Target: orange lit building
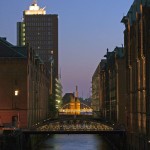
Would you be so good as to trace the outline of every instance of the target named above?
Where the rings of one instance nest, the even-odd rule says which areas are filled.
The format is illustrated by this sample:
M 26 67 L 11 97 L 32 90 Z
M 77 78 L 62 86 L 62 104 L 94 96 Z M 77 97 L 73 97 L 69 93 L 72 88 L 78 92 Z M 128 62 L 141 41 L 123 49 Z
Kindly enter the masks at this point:
M 80 100 L 74 97 L 74 99 L 71 99 L 70 103 L 69 104 L 69 108 L 68 112 L 70 112 L 70 114 L 76 115 L 74 114 L 79 115 L 80 113 Z
M 78 98 L 78 91 L 76 86 L 76 92 L 75 96 L 74 93 L 66 93 L 64 96 L 62 102 L 63 100 L 63 107 L 62 108 L 66 111 L 64 113 L 72 115 L 80 115 L 80 109 L 81 111 L 80 104 L 81 106 L 80 101 Z

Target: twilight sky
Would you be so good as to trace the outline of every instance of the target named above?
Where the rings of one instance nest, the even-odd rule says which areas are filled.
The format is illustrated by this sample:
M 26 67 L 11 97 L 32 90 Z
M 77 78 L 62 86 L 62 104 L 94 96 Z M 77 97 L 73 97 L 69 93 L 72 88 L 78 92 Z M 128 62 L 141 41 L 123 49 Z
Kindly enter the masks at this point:
M 46 7 L 47 14 L 59 14 L 59 67 L 61 71 L 61 81 L 63 86 L 63 90 L 64 94 L 67 92 L 75 92 L 75 86 L 78 85 L 79 92 L 79 96 L 86 98 L 90 96 L 92 76 L 97 66 L 103 57 L 106 53 L 107 47 L 111 52 L 116 46 L 120 46 L 124 43 L 123 38 L 124 25 L 120 23 L 120 22 L 124 14 L 125 16 L 134 0 L 38 0 L 38 5 L 41 7 L 47 6 Z M 7 37 L 7 40 L 16 46 L 16 22 L 21 21 L 22 15 L 23 10 L 27 9 L 32 2 L 32 0 L 0 0 L 0 37 Z

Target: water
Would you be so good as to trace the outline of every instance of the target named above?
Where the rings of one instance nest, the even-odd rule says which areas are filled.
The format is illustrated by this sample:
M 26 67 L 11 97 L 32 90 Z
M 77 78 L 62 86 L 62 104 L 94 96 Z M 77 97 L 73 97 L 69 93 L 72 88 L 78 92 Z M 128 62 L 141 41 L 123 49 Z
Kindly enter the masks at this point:
M 102 137 L 98 135 L 87 134 L 74 134 L 70 135 L 62 134 L 56 134 L 58 135 L 53 135 L 51 136 L 42 144 L 38 150 L 111 150 L 110 146 L 108 144 Z

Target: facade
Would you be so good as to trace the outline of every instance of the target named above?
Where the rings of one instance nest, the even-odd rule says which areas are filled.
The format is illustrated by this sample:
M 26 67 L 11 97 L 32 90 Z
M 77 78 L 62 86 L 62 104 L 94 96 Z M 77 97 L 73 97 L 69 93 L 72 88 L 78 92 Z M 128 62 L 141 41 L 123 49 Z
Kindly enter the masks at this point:
M 95 72 L 92 79 L 92 107 L 94 103 L 96 107 L 99 107 L 99 113 L 101 117 L 108 121 L 112 123 L 112 124 L 121 125 L 125 127 L 126 121 L 125 117 L 126 115 L 126 79 L 125 60 L 125 55 L 124 48 L 122 47 L 117 47 L 111 52 L 107 51 L 106 56 L 105 54 L 106 59 L 102 59 Z
M 126 80 L 125 60 L 125 56 L 124 49 L 123 47 L 117 47 L 113 50 L 115 51 L 109 52 L 107 51 L 106 57 L 107 59 L 107 69 L 106 69 L 108 81 L 108 86 L 109 92 L 107 95 L 105 106 L 106 106 L 106 118 L 110 121 L 114 123 L 125 125 L 125 116 L 126 100 L 126 96 L 125 92 L 126 88 L 126 83 L 125 78 Z
M 107 102 L 107 98 L 108 92 L 106 92 L 108 89 L 108 85 L 107 87 L 108 83 L 108 77 L 107 73 L 108 74 L 106 70 L 107 68 L 107 61 L 106 59 L 102 59 L 100 63 L 100 92 L 101 104 L 101 108 L 100 110 L 102 111 L 100 113 L 103 119 L 104 117 L 106 120 L 106 114 L 107 110 L 106 112 L 107 108 L 106 110 Z
M 40 121 L 46 119 L 48 116 L 49 111 L 48 108 L 48 99 L 49 89 L 48 91 L 49 83 L 49 76 L 44 64 L 31 48 L 29 46 L 19 47 L 14 46 L 8 42 L 4 38 L 0 38 L 0 71 L 1 69 L 0 78 L 0 112 L 1 124 L 6 125 L 22 128 L 29 128 L 31 127 Z
M 58 15 L 54 14 L 46 14 L 46 12 L 45 8 L 40 8 L 35 1 L 33 3 L 29 8 L 29 10 L 25 10 L 23 13 L 23 21 L 17 23 L 17 44 L 20 46 L 24 45 L 28 43 L 30 44 L 30 45 L 40 57 L 46 65 L 46 66 L 51 73 L 50 76 L 51 76 L 50 79 L 52 79 L 50 85 L 50 94 L 56 95 L 55 94 L 55 79 L 58 79 Z
M 126 100 L 127 96 L 126 98 L 126 68 L 125 70 L 126 63 L 124 47 L 117 47 L 114 49 L 115 53 L 115 64 L 116 70 L 115 68 L 116 72 L 116 105 L 117 105 L 116 107 L 117 111 L 116 118 L 117 124 L 122 125 L 120 126 L 125 127 L 126 123 L 126 109 L 127 105 Z
M 117 94 L 116 89 L 117 85 L 116 84 L 116 73 L 115 58 L 115 53 L 114 51 L 110 52 L 108 50 L 106 55 L 107 61 L 107 71 L 106 69 L 108 76 L 108 89 L 110 89 L 106 92 L 109 92 L 108 96 L 106 100 L 106 107 L 107 115 L 107 119 L 112 122 L 116 122 L 117 120 L 117 99 L 116 95 L 117 97 L 116 92 Z
M 150 148 L 150 99 L 149 95 L 150 91 L 150 70 L 149 72 L 150 64 L 150 33 L 149 35 L 150 27 L 150 0 L 135 0 L 133 3 L 126 16 L 123 17 L 122 21 L 125 25 L 124 36 L 124 42 L 126 54 L 126 63 L 127 77 L 126 79 L 127 83 L 127 87 L 126 91 L 127 95 L 127 122 L 126 126 L 127 130 L 127 137 L 128 149 L 141 150 L 141 149 L 145 150 L 149 150 Z
M 56 108 L 59 109 L 62 107 L 62 92 L 63 94 L 62 89 L 62 85 L 60 79 L 56 79 L 56 93 L 55 91 L 56 95 L 55 98 L 56 96 Z
M 96 69 L 92 77 L 92 106 L 93 112 L 95 112 L 99 113 L 100 111 L 100 64 L 99 64 Z
M 105 94 L 104 95 L 105 91 L 104 93 L 105 89 L 105 83 L 104 85 L 105 81 L 104 83 L 105 79 L 105 75 L 104 71 L 106 63 L 106 60 L 105 59 L 101 60 L 101 61 L 97 67 L 93 75 L 92 80 L 92 100 L 91 104 L 93 111 L 93 112 L 97 113 L 94 115 L 98 114 L 96 115 L 103 116 L 104 114 L 104 110 L 105 112 L 104 108 Z

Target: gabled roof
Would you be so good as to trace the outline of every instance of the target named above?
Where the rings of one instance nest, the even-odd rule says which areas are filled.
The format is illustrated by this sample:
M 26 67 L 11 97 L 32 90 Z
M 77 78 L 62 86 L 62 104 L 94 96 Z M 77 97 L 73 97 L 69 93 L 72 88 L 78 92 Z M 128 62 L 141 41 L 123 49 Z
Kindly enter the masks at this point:
M 7 41 L 6 40 L 5 38 L 0 38 L 0 58 L 11 58 L 9 57 L 14 58 L 27 58 L 27 51 L 26 47 L 18 47 L 13 45 Z
M 68 103 L 72 101 L 70 100 L 73 100 L 75 98 L 73 93 L 65 93 L 65 94 L 62 99 L 63 103 Z
M 27 54 L 27 47 L 25 46 L 15 46 L 11 47 L 13 48 L 19 53 L 25 56 L 26 58 Z

